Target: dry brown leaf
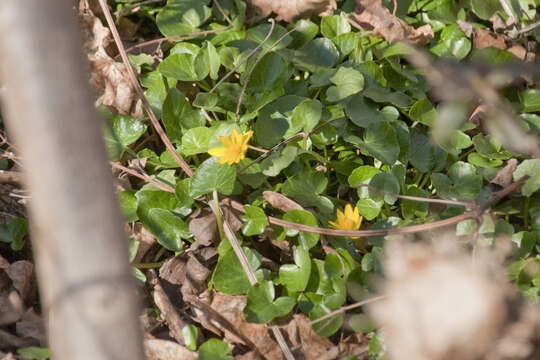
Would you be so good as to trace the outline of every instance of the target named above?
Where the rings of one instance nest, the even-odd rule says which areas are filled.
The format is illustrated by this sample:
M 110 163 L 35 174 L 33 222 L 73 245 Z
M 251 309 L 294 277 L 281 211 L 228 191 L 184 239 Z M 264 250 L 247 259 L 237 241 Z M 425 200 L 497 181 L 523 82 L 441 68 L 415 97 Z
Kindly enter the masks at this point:
M 191 250 L 195 250 L 201 247 L 206 247 L 218 242 L 219 237 L 218 232 L 217 224 L 215 216 L 209 209 L 205 208 L 198 213 L 191 217 L 189 224 L 189 228 L 194 237 L 195 241 L 191 246 Z
M 507 26 L 505 22 L 497 11 L 491 16 L 492 17 L 488 20 L 492 23 L 494 32 L 495 31 L 498 31 L 503 30 L 507 28 Z
M 254 23 L 269 16 L 272 12 L 277 15 L 276 20 L 290 22 L 299 18 L 307 18 L 313 15 L 321 15 L 319 16 L 331 15 L 337 7 L 335 0 L 247 0 L 248 7 L 247 18 L 249 23 Z
M 148 339 L 144 341 L 144 348 L 146 359 L 151 360 L 195 360 L 198 358 L 197 353 L 189 350 L 183 346 L 177 343 L 171 341 L 156 339 Z
M 495 184 L 496 184 L 504 188 L 510 185 L 513 181 L 513 174 L 517 166 L 518 162 L 516 159 L 508 159 L 506 166 L 499 170 L 494 178 L 489 182 Z
M 139 241 L 139 246 L 135 257 L 132 263 L 139 263 L 148 251 L 156 242 L 155 236 L 145 229 L 140 222 L 136 222 L 132 224 L 126 224 L 125 228 L 128 236 L 138 241 Z
M 505 51 L 506 47 L 504 36 L 496 34 L 486 30 L 478 28 L 474 30 L 473 43 L 474 49 L 481 49 L 489 47 L 494 47 Z
M 93 0 L 81 0 L 79 4 L 79 17 L 86 40 L 84 46 L 88 56 L 92 69 L 89 81 L 96 94 L 100 103 L 113 108 L 120 113 L 142 118 L 142 107 L 134 88 L 129 79 L 126 67 L 123 63 L 117 62 L 108 54 L 107 50 L 113 41 L 109 29 L 104 26 L 99 18 L 96 17 L 92 9 L 97 1 Z
M 24 260 L 13 262 L 5 271 L 12 281 L 13 282 L 13 286 L 19 293 L 22 297 L 24 301 L 29 301 L 36 291 L 36 284 L 34 274 L 34 265 L 30 261 Z
M 263 194 L 264 199 L 273 207 L 282 211 L 286 212 L 297 209 L 298 210 L 303 210 L 304 208 L 296 202 L 281 194 L 273 191 L 264 191 Z
M 171 300 L 173 299 L 178 300 L 178 295 L 173 298 L 168 295 L 164 288 L 166 284 L 162 284 L 159 278 L 158 278 L 153 270 L 148 272 L 150 282 L 153 286 L 153 298 L 156 305 L 160 312 L 162 318 L 167 322 L 170 335 L 181 344 L 186 344 L 181 330 L 188 324 L 187 320 L 183 318 Z
M 24 304 L 22 299 L 18 292 L 13 290 L 9 292 L 3 292 L 0 296 L 0 326 L 8 325 L 17 322 L 22 316 L 24 312 Z
M 333 344 L 328 339 L 320 337 L 312 328 L 310 321 L 306 316 L 297 313 L 290 322 L 284 328 L 292 345 L 292 349 L 299 349 L 295 352 L 302 354 L 305 359 L 312 360 L 327 360 L 336 359 L 340 353 L 338 347 Z
M 6 270 L 9 266 L 9 262 L 5 258 L 0 255 L 0 269 Z
M 517 57 L 522 60 L 525 60 L 527 57 L 527 50 L 523 47 L 519 45 L 515 45 L 511 47 L 506 50 L 511 53 Z
M 416 29 L 409 25 L 401 19 L 391 14 L 389 10 L 382 5 L 382 0 L 358 0 L 355 11 L 354 18 L 359 25 L 368 30 L 372 30 L 372 35 L 381 37 L 390 42 L 397 41 L 407 41 L 413 44 L 420 45 L 427 44 L 434 36 L 433 30 L 429 24 L 424 25 Z
M 189 295 L 193 295 L 197 296 L 207 288 L 207 280 L 211 273 L 211 271 L 204 263 L 204 259 L 199 260 L 197 257 L 199 250 L 195 250 L 188 253 L 183 253 L 166 261 L 160 269 L 159 274 L 160 278 L 172 284 L 181 286 L 181 292 L 183 296 Z
M 40 345 L 46 346 L 47 342 L 45 331 L 41 317 L 32 309 L 29 309 L 16 324 L 16 332 L 18 336 L 26 338 L 33 338 L 39 341 Z

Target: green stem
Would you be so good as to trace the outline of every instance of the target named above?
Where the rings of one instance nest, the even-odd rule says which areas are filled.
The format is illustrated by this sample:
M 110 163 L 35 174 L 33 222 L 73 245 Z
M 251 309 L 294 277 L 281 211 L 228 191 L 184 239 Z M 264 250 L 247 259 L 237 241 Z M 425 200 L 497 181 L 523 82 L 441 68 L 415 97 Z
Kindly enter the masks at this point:
M 156 254 L 153 260 L 155 261 L 153 262 L 157 262 L 162 256 L 165 252 L 167 250 L 163 247 L 161 247 Z
M 211 89 L 211 87 L 202 81 L 198 81 L 200 82 L 197 82 L 197 84 L 199 87 L 207 92 L 209 92 Z
M 430 178 L 430 173 L 426 173 L 419 186 L 420 189 L 422 189 L 426 184 Z
M 419 185 L 422 179 L 423 173 L 422 173 L 418 171 L 416 175 L 414 180 L 413 181 L 416 186 L 419 187 Z

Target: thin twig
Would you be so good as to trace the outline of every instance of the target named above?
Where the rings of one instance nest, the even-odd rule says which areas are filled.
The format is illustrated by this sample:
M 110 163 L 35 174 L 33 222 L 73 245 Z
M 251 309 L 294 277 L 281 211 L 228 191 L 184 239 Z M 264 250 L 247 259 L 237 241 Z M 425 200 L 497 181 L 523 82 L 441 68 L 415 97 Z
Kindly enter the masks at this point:
M 111 161 L 110 163 L 112 167 L 114 167 L 129 174 L 139 178 L 150 183 L 164 191 L 175 193 L 175 189 L 167 185 L 157 181 L 149 176 L 149 175 L 143 172 L 134 170 L 132 169 Z
M 394 196 L 394 197 L 413 201 L 429 203 L 437 203 L 449 205 L 454 205 L 466 207 L 470 207 L 474 206 L 474 202 L 470 201 L 449 200 L 420 197 L 405 195 L 401 195 L 385 191 L 368 184 L 361 184 L 356 187 L 366 187 L 374 191 L 384 194 Z
M 344 312 L 353 309 L 357 308 L 370 303 L 382 300 L 386 298 L 386 296 L 376 296 L 353 304 L 342 307 L 325 315 L 310 322 L 310 325 L 312 325 L 319 322 L 327 319 Z
M 287 36 L 296 30 L 296 27 L 289 31 L 284 34 L 279 38 L 265 51 L 264 55 L 260 56 L 255 62 L 247 74 L 243 84 L 239 98 L 237 104 L 235 115 L 238 117 L 240 107 L 242 103 L 243 97 L 252 74 L 255 68 L 262 59 L 267 54 L 276 46 Z M 269 35 L 265 40 L 269 38 Z
M 223 217 L 219 205 L 219 201 L 217 191 L 213 190 L 213 199 L 209 204 L 216 217 L 218 225 L 222 224 L 223 229 L 224 233 L 237 257 L 252 287 L 258 282 L 254 271 L 250 264 L 235 235 L 228 223 Z M 273 325 L 272 324 L 271 329 L 279 345 L 287 360 L 295 360 L 280 330 L 277 326 Z
M 164 37 L 156 39 L 148 40 L 134 45 L 125 50 L 128 53 L 138 48 L 142 47 L 156 43 L 160 44 L 165 41 L 169 41 L 185 39 L 191 38 L 199 36 L 212 34 L 220 32 L 226 31 L 232 28 L 230 24 L 229 26 L 222 28 L 209 30 L 182 35 L 177 35 Z
M 539 26 L 540 26 L 540 21 L 538 21 L 536 22 L 531 24 L 517 32 L 517 35 L 520 35 L 531 31 L 535 29 Z
M 271 22 L 271 27 L 268 33 L 261 43 L 247 54 L 244 58 L 242 58 L 238 64 L 233 67 L 224 77 L 219 80 L 209 92 L 210 93 L 214 92 L 217 88 L 222 83 L 229 77 L 244 63 L 254 54 L 260 49 L 270 36 L 273 32 L 274 27 L 275 23 L 274 19 L 269 19 L 270 24 Z
M 233 25 L 232 21 L 229 16 L 225 13 L 218 0 L 214 0 L 214 3 L 218 9 L 218 10 L 223 16 L 228 23 L 228 24 L 232 26 Z
M 513 24 L 517 23 L 516 22 L 516 20 L 512 11 L 512 10 L 506 0 L 499 0 L 499 2 L 505 12 L 510 19 L 512 19 L 511 22 Z
M 395 16 L 396 16 L 397 9 L 398 7 L 397 0 L 393 0 L 393 8 L 392 15 Z
M 152 110 L 150 105 L 144 94 L 143 90 L 131 65 L 115 24 L 107 4 L 105 0 L 99 0 L 100 5 L 104 13 L 107 22 L 126 68 L 131 82 L 143 104 L 144 107 L 151 121 L 154 128 L 167 149 L 178 164 L 186 174 L 190 177 L 193 175 L 193 171 L 185 161 L 178 153 L 169 139 Z
M 238 169 L 238 173 L 242 173 L 248 168 L 257 163 L 265 159 L 274 152 L 278 150 L 285 145 L 299 138 L 303 138 L 306 139 L 324 127 L 332 122 L 339 120 L 346 119 L 343 117 L 328 120 L 318 125 L 312 130 L 309 132 L 302 132 L 294 135 L 286 139 L 274 146 L 270 149 L 265 151 L 264 153 L 244 167 L 239 170 Z
M 139 11 L 142 6 L 151 4 L 156 3 L 161 3 L 166 1 L 164 0 L 146 0 L 141 2 L 140 2 L 126 7 L 120 10 L 115 12 L 114 15 L 118 18 L 128 13 L 134 13 L 138 11 Z

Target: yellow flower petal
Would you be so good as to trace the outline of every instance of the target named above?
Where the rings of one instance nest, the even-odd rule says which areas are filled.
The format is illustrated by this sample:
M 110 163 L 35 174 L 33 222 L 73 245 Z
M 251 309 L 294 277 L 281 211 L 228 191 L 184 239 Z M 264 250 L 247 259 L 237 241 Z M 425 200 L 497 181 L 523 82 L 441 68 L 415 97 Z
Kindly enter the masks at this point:
M 253 133 L 253 131 L 249 131 L 245 134 L 239 134 L 233 129 L 230 136 L 220 136 L 219 138 L 224 147 L 220 148 L 213 148 L 208 151 L 210 155 L 219 157 L 218 163 L 227 163 L 230 165 L 240 162 L 241 160 L 245 158 L 245 153 L 248 147 L 247 144 L 249 140 Z

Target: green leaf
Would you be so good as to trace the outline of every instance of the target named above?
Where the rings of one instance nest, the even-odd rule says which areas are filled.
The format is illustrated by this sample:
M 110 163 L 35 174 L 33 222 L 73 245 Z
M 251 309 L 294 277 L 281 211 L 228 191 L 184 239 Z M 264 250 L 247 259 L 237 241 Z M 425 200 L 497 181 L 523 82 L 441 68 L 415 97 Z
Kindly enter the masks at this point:
M 523 109 L 524 112 L 533 113 L 531 112 L 536 112 L 540 111 L 540 90 L 538 89 L 527 89 L 521 93 Z
M 325 213 L 329 213 L 333 211 L 333 203 L 327 198 L 320 195 L 327 186 L 328 180 L 323 173 L 312 170 L 305 170 L 287 179 L 284 183 L 282 189 L 283 194 L 297 200 L 302 205 L 307 207 L 312 206 L 317 207 L 318 210 Z
M 295 27 L 296 31 L 291 33 L 293 40 L 290 47 L 295 48 L 300 48 L 314 38 L 318 34 L 319 28 L 316 24 L 309 20 L 301 19 L 296 22 Z
M 220 253 L 216 267 L 212 276 L 212 283 L 217 291 L 233 295 L 241 295 L 246 293 L 251 287 L 250 283 L 235 253 L 232 248 L 228 248 L 224 253 Z M 257 275 L 261 275 L 260 271 L 256 271 L 261 266 L 261 255 L 254 250 L 246 247 L 242 247 L 250 265 Z
M 293 61 L 296 67 L 302 70 L 312 71 L 313 72 L 321 69 L 333 67 L 339 59 L 339 52 L 335 45 L 328 38 L 317 38 L 310 41 L 303 47 L 295 51 Z
M 471 10 L 481 19 L 485 20 L 489 20 L 493 14 L 497 11 L 501 11 L 503 10 L 500 4 L 500 0 L 471 0 Z
M 405 219 L 412 219 L 415 217 L 421 218 L 425 218 L 428 214 L 428 204 L 425 202 L 421 202 L 404 199 L 400 201 L 402 204 L 401 208 L 402 214 Z M 429 198 L 430 194 L 426 191 L 417 187 L 414 185 L 409 185 L 404 195 L 418 197 Z
M 361 184 L 368 183 L 368 180 L 372 179 L 376 175 L 382 171 L 372 166 L 367 165 L 363 165 L 353 170 L 351 174 L 348 178 L 348 182 L 351 187 L 356 187 Z
M 293 252 L 293 256 L 295 264 L 290 264 L 282 265 L 279 270 L 279 280 L 275 283 L 284 285 L 289 293 L 299 292 L 305 290 L 309 280 L 311 271 L 311 261 L 308 250 L 302 247 L 296 247 Z
M 27 223 L 24 218 L 15 217 L 8 220 L 6 224 L 0 225 L 0 242 L 9 243 L 12 250 L 17 251 L 22 249 L 24 245 L 24 237 L 28 234 Z
M 131 264 L 135 258 L 139 249 L 140 241 L 137 240 L 133 238 L 131 238 L 130 237 L 128 246 L 129 256 L 129 261 Z
M 434 122 L 437 116 L 437 112 L 431 103 L 428 98 L 422 98 L 416 102 L 412 105 L 409 111 L 409 117 L 413 120 L 423 124 L 427 126 L 431 126 Z
M 163 103 L 162 114 L 162 120 L 167 134 L 172 142 L 182 143 L 181 139 L 184 129 L 189 129 L 197 127 L 204 126 L 206 121 L 200 112 L 200 110 L 193 109 L 191 105 L 187 101 L 182 93 L 177 88 L 172 88 L 169 91 Z
M 431 48 L 431 52 L 442 57 L 453 56 L 458 59 L 462 59 L 467 56 L 471 49 L 472 45 L 471 41 L 466 36 L 464 32 L 460 30 L 459 26 L 456 24 L 451 24 L 453 25 L 446 26 L 441 33 L 440 37 L 440 41 L 438 44 Z
M 138 220 L 137 211 L 137 200 L 135 196 L 135 190 L 127 190 L 125 191 L 121 191 L 117 193 L 119 204 L 126 221 L 131 222 Z
M 141 72 L 141 70 L 144 65 L 151 66 L 154 64 L 154 60 L 152 56 L 148 54 L 143 53 L 135 55 L 133 54 L 128 54 L 128 56 L 130 63 L 139 75 Z
M 208 58 L 204 56 L 203 51 L 196 55 L 189 53 L 180 53 L 170 55 L 163 60 L 158 67 L 158 71 L 165 76 L 182 81 L 199 81 L 205 78 L 209 73 L 209 69 Z
M 293 111 L 292 116 L 290 122 L 290 127 L 287 131 L 284 136 L 289 137 L 301 131 L 309 132 L 314 129 L 319 122 L 321 118 L 322 114 L 322 104 L 318 100 L 314 100 L 308 99 L 300 103 Z
M 383 122 L 371 125 L 366 129 L 363 140 L 364 141 L 358 144 L 374 157 L 386 164 L 390 165 L 394 164 L 397 159 L 400 152 L 400 148 L 397 139 L 396 133 L 394 129 L 390 124 Z M 345 140 L 347 141 L 347 136 L 345 136 Z
M 525 160 L 519 164 L 513 174 L 514 182 L 529 174 L 530 178 L 526 180 L 522 188 L 522 194 L 525 196 L 530 196 L 534 193 L 540 189 L 540 159 L 528 159 L 530 160 Z
M 212 157 L 203 162 L 195 172 L 190 181 L 190 195 L 195 198 L 205 195 L 215 190 L 225 195 L 230 195 L 233 190 L 236 177 L 236 168 L 225 164 L 219 164 L 217 157 Z
M 270 148 L 280 142 L 283 138 L 290 126 L 289 120 L 294 110 L 305 98 L 294 95 L 287 95 L 278 98 L 262 108 L 259 113 L 259 117 L 255 123 L 254 130 L 257 143 L 266 148 Z
M 156 23 L 159 29 L 164 36 L 175 36 L 189 34 L 197 31 L 199 26 L 201 26 L 211 15 L 211 9 L 206 6 L 209 2 L 208 0 L 176 0 L 172 1 L 168 1 L 168 4 L 159 13 L 156 18 Z
M 253 70 L 246 89 L 251 92 L 259 92 L 268 91 L 273 88 L 280 86 L 287 80 L 288 74 L 288 68 L 287 64 L 283 58 L 275 52 L 271 52 L 263 56 L 263 57 Z
M 242 220 L 246 222 L 242 225 L 242 233 L 246 236 L 251 236 L 255 235 L 262 234 L 268 224 L 268 220 L 263 210 L 257 206 L 247 205 L 243 205 L 247 215 L 241 216 Z
M 433 145 L 428 137 L 423 133 L 413 128 L 410 129 L 409 156 L 410 163 L 420 171 L 424 173 L 432 171 L 438 171 L 442 169 L 446 162 L 447 154 L 441 149 Z
M 393 194 L 399 194 L 400 190 L 400 185 L 398 180 L 393 174 L 381 172 L 375 175 L 370 181 L 370 185 L 380 190 L 387 192 L 389 194 L 384 194 L 374 190 L 369 189 L 370 197 L 375 201 L 380 201 L 384 199 L 385 202 L 391 205 L 395 203 L 397 199 Z
M 352 96 L 346 104 L 345 110 L 346 114 L 354 124 L 360 127 L 365 128 L 383 121 L 388 121 L 382 112 L 378 110 L 378 106 L 370 100 L 359 94 Z
M 197 348 L 197 344 L 198 330 L 193 324 L 189 324 L 189 325 L 184 326 L 181 331 L 182 335 L 183 335 L 186 348 L 194 352 Z M 227 352 L 228 354 L 228 348 L 227 350 L 226 354 Z
M 292 237 L 298 235 L 299 239 L 299 245 L 304 248 L 308 250 L 314 247 L 319 241 L 320 235 L 316 233 L 305 232 L 290 228 L 285 228 L 286 234 L 287 236 Z M 291 210 L 284 215 L 283 219 L 290 222 L 298 223 L 311 226 L 318 226 L 318 223 L 315 217 L 309 212 L 305 210 Z
M 229 345 L 224 341 L 213 338 L 207 341 L 200 346 L 198 354 L 198 360 L 233 360 L 232 356 L 228 355 L 230 351 Z
M 329 80 L 336 85 L 330 87 L 327 91 L 327 100 L 332 102 L 336 102 L 343 99 L 347 97 L 355 94 L 363 90 L 364 84 L 364 77 L 359 71 L 352 68 L 340 67 L 336 73 Z
M 376 201 L 372 199 L 368 198 L 362 198 L 358 200 L 357 205 L 356 205 L 359 211 L 359 214 L 367 220 L 372 220 L 376 218 L 380 213 L 382 207 L 385 201 Z
M 286 168 L 296 159 L 298 152 L 298 148 L 294 146 L 287 146 L 280 151 L 274 153 L 267 158 L 262 161 L 260 165 L 263 174 L 267 176 L 272 177 L 279 175 L 282 170 Z
M 250 186 L 255 189 L 259 188 L 264 182 L 266 178 L 261 171 L 261 164 L 256 163 L 240 173 L 237 174 L 238 178 L 242 183 Z M 253 159 L 245 158 L 237 166 L 241 169 L 248 165 Z
M 156 208 L 148 210 L 145 220 L 145 224 L 156 237 L 158 242 L 159 243 L 166 248 L 171 251 L 177 252 L 181 251 L 183 247 L 182 243 L 182 239 L 187 239 L 191 237 L 188 224 L 184 222 L 181 218 L 170 211 L 163 209 Z
M 282 25 L 276 24 L 270 36 L 267 41 L 263 42 L 264 39 L 270 31 L 272 25 L 268 23 L 264 23 L 253 27 L 252 27 L 247 30 L 246 39 L 254 42 L 257 44 L 263 43 L 262 47 L 264 50 L 268 50 L 275 42 L 287 33 L 287 31 Z M 292 37 L 290 35 L 286 35 L 272 50 L 275 51 L 286 48 L 292 41 Z
M 184 155 L 188 156 L 202 153 L 206 153 L 212 146 L 211 142 L 217 138 L 215 128 L 201 127 L 196 127 L 190 129 L 185 132 L 181 139 L 181 151 Z M 221 146 L 215 146 L 218 147 L 223 147 Z
M 351 27 L 347 20 L 343 17 L 339 15 L 332 15 L 330 16 L 326 16 L 322 17 L 321 24 L 321 32 L 323 36 L 327 38 L 332 39 L 342 34 L 348 33 L 351 31 Z
M 106 121 L 104 132 L 105 145 L 110 159 L 113 161 L 118 161 L 122 156 L 126 147 L 136 141 L 145 132 L 147 127 L 139 120 L 126 115 L 117 114 L 110 121 Z
M 42 360 L 50 358 L 51 354 L 51 352 L 49 348 L 43 347 L 31 346 L 29 347 L 21 348 L 17 349 L 17 354 L 23 358 L 24 359 L 33 359 Z
M 219 74 L 219 70 L 221 63 L 220 57 L 215 47 L 211 42 L 207 41 L 203 50 L 208 59 L 209 69 L 209 75 L 212 80 L 217 80 Z
M 275 318 L 287 315 L 293 308 L 296 303 L 295 299 L 288 297 L 280 297 L 275 300 L 275 291 L 273 283 L 270 281 L 264 281 L 253 286 L 248 290 L 246 307 L 244 309 L 244 317 L 248 322 L 261 323 L 266 323 L 271 321 Z

